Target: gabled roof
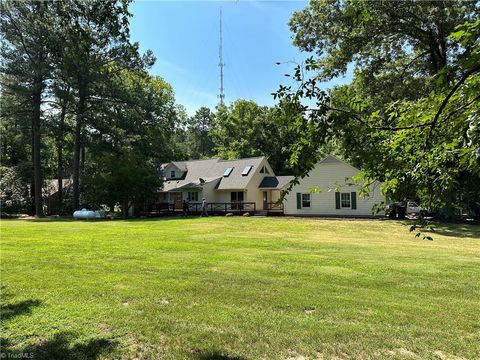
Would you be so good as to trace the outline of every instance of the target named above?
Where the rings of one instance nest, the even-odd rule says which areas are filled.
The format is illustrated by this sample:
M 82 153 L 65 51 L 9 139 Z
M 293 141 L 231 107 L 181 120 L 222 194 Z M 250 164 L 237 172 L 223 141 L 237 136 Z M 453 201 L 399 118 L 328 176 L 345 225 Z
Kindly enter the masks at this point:
M 347 162 L 336 157 L 331 155 L 328 155 L 322 160 L 317 163 L 317 165 L 320 164 L 337 163 L 346 165 L 356 170 L 357 171 L 361 171 L 355 167 Z
M 173 166 L 182 172 L 183 172 L 187 171 L 186 164 L 186 162 L 175 161 L 173 162 L 165 163 L 161 164 L 161 170 L 164 171 L 169 165 Z
M 174 162 L 170 163 L 172 164 L 178 168 L 178 169 L 182 171 L 182 172 L 187 171 L 186 162 Z
M 262 157 L 249 158 L 233 160 L 221 160 L 217 163 L 218 171 L 222 175 L 227 167 L 233 167 L 233 170 L 228 177 L 222 177 L 222 178 L 217 186 L 217 189 L 222 190 L 229 190 L 242 189 L 246 188 L 256 170 L 260 165 L 264 159 L 263 155 Z M 246 176 L 243 176 L 242 173 L 247 166 L 253 166 Z
M 341 163 L 343 162 L 339 159 L 331 155 L 327 155 L 325 158 L 318 162 L 321 163 Z
M 59 189 L 58 186 L 58 180 L 56 179 L 46 179 L 45 181 L 44 179 L 43 190 L 43 194 L 46 196 L 50 196 L 57 193 Z M 63 178 L 62 181 L 63 190 L 65 191 L 73 184 L 73 180 L 70 178 Z
M 269 177 L 264 177 L 262 181 L 259 186 L 259 188 L 281 189 L 285 187 L 288 183 L 294 179 L 294 176 L 267 176 Z
M 186 172 L 181 179 L 165 180 L 163 191 L 180 191 L 191 187 L 200 188 L 203 184 L 200 179 L 205 180 L 206 184 L 213 181 L 219 181 L 216 185 L 216 189 L 223 190 L 234 190 L 246 188 L 256 170 L 265 158 L 264 156 L 259 157 L 231 160 L 210 159 L 204 160 L 197 160 L 177 162 L 162 164 L 162 169 L 170 164 L 174 164 L 177 168 L 180 165 L 185 167 Z M 246 166 L 254 166 L 247 176 L 242 176 L 242 172 Z M 228 177 L 223 176 L 227 167 L 232 167 L 233 169 Z

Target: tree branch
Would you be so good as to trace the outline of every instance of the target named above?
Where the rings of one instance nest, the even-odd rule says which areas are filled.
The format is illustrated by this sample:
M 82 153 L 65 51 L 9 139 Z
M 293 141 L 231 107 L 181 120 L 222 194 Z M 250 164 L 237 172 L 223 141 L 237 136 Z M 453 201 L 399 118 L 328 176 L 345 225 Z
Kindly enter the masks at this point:
M 439 118 L 450 99 L 455 93 L 462 84 L 472 75 L 480 70 L 480 64 L 477 65 L 470 70 L 466 72 L 450 91 L 441 104 L 438 110 L 430 124 L 430 130 L 424 147 L 428 147 L 430 141 L 435 127 L 439 119 Z
M 334 111 L 341 112 L 349 115 L 354 118 L 358 121 L 366 126 L 371 128 L 375 130 L 384 130 L 395 131 L 406 130 L 410 129 L 426 127 L 431 125 L 431 122 L 427 122 L 419 124 L 414 124 L 406 126 L 401 127 L 379 126 L 373 126 L 369 124 L 362 119 L 356 114 L 352 112 L 345 110 L 336 108 L 328 107 L 329 110 Z
M 36 65 L 36 61 L 33 60 L 33 58 L 30 53 L 27 46 L 26 46 L 22 32 L 18 27 L 9 10 L 8 12 L 7 10 L 6 14 L 10 20 L 12 25 L 16 29 L 17 35 L 20 39 L 20 41 L 22 45 L 24 51 L 30 60 L 32 64 Z
M 449 113 L 445 118 L 444 121 L 446 121 L 452 116 L 462 110 L 466 108 L 476 101 L 479 100 L 480 100 L 480 95 L 477 95 L 476 97 L 467 103 Z
M 449 100 L 463 83 L 472 75 L 480 70 L 480 64 L 479 64 L 464 74 L 454 87 L 450 91 L 442 102 L 432 121 L 428 121 L 420 124 L 414 124 L 406 126 L 397 127 L 383 126 L 372 126 L 359 117 L 358 114 L 345 110 L 336 108 L 328 107 L 328 110 L 344 113 L 350 116 L 366 126 L 376 130 L 381 130 L 396 131 L 413 129 L 418 128 L 431 127 L 427 138 L 426 145 L 427 148 L 434 128 L 438 122 L 441 115 Z M 450 119 L 453 115 L 466 108 L 476 101 L 480 99 L 480 94 L 474 98 L 474 99 L 449 113 L 444 119 L 443 121 Z
M 404 76 L 407 69 L 417 60 L 423 56 L 428 54 L 428 51 L 425 51 L 414 58 L 407 64 L 404 66 L 401 74 L 400 79 L 403 81 Z

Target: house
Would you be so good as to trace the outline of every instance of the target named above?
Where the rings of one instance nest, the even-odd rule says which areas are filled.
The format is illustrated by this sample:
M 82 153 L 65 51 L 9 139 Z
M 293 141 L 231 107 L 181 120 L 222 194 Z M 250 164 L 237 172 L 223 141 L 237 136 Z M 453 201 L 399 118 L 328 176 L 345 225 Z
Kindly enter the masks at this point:
M 44 180 L 42 192 L 43 196 L 44 214 L 49 215 L 58 214 L 64 212 L 68 212 L 71 205 L 72 188 L 73 182 L 71 178 L 62 178 L 62 207 L 59 201 L 59 184 L 58 179 L 48 179 Z
M 183 200 L 188 200 L 192 211 L 198 211 L 203 197 L 209 204 L 209 211 L 233 211 L 244 212 L 281 211 L 281 207 L 274 203 L 280 198 L 280 192 L 294 177 L 276 177 L 266 157 L 262 156 L 233 160 L 226 160 L 214 159 L 172 162 L 161 165 L 164 178 L 164 186 L 157 200 L 161 203 L 172 204 L 175 209 L 181 209 Z
M 385 197 L 381 194 L 378 181 L 371 189 L 369 196 L 364 198 L 359 197 L 358 190 L 362 184 L 354 184 L 350 179 L 358 174 L 360 170 L 343 161 L 332 156 L 328 156 L 318 163 L 314 167 L 305 178 L 299 180 L 299 184 L 295 185 L 285 197 L 283 203 L 285 215 L 302 216 L 323 216 L 346 217 L 368 217 L 372 216 L 372 208 L 377 204 L 385 202 Z
M 318 163 L 311 172 L 289 191 L 282 203 L 278 203 L 282 192 L 287 188 L 294 176 L 276 176 L 266 157 L 257 157 L 233 160 L 208 159 L 206 160 L 178 161 L 162 164 L 161 168 L 164 178 L 164 186 L 155 202 L 166 205 L 168 210 L 181 209 L 183 200 L 189 200 L 191 211 L 199 212 L 203 197 L 208 201 L 210 212 L 245 212 L 267 214 L 282 214 L 298 216 L 372 216 L 372 207 L 385 200 L 377 186 L 368 198 L 358 198 L 358 185 L 347 184 L 346 179 L 358 174 L 360 170 L 330 155 Z

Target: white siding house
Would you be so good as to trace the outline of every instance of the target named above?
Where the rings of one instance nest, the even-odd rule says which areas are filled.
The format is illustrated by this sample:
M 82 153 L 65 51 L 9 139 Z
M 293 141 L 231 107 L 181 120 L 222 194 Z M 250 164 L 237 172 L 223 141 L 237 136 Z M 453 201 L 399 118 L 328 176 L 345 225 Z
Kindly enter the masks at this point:
M 381 194 L 378 183 L 372 188 L 368 197 L 364 198 L 359 197 L 358 192 L 360 185 L 352 185 L 353 181 L 345 180 L 358 174 L 359 170 L 352 166 L 332 156 L 329 156 L 321 161 L 309 172 L 308 176 L 300 180 L 299 184 L 295 185 L 286 196 L 284 202 L 284 212 L 286 215 L 307 216 L 363 217 L 368 216 L 372 216 L 372 209 L 374 205 L 385 201 L 385 197 Z M 314 189 L 319 191 L 312 191 Z
M 211 205 L 235 204 L 224 209 L 249 209 L 262 214 L 282 214 L 296 216 L 312 216 L 359 217 L 372 216 L 372 207 L 386 200 L 380 192 L 379 183 L 371 190 L 369 198 L 361 198 L 358 194 L 359 185 L 352 185 L 352 181 L 345 181 L 359 173 L 358 169 L 334 157 L 330 156 L 319 162 L 299 184 L 293 187 L 285 197 L 282 205 L 277 203 L 282 191 L 286 189 L 294 177 L 290 176 L 276 176 L 267 159 L 263 157 L 231 160 L 210 159 L 167 163 L 162 166 L 164 178 L 163 188 L 159 195 L 159 202 L 172 204 L 176 209 L 182 209 L 182 200 L 187 200 L 192 204 L 199 204 L 204 197 Z M 237 205 L 244 202 L 245 207 Z M 321 191 L 312 191 L 314 188 Z

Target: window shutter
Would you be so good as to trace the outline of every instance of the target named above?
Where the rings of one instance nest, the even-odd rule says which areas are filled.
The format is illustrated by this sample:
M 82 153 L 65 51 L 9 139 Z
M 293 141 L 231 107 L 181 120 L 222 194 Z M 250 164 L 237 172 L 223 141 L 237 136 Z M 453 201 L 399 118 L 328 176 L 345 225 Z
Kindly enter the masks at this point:
M 356 192 L 351 192 L 351 207 L 352 209 L 356 209 L 357 207 L 356 196 Z
M 340 192 L 335 192 L 335 201 L 336 209 L 340 209 Z
M 301 197 L 301 193 L 298 193 L 296 194 L 297 198 L 297 209 L 301 209 L 301 205 L 303 204 L 301 204 L 302 200 Z

